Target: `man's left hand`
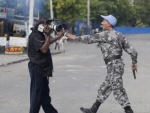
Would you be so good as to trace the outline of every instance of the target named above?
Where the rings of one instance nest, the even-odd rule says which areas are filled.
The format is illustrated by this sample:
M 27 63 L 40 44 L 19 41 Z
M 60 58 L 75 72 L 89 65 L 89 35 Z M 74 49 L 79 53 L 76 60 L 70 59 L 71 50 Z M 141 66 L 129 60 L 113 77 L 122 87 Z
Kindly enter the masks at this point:
M 64 36 L 65 31 L 64 33 L 64 31 L 60 31 L 59 33 L 58 31 L 58 36 L 60 39 L 63 35 Z

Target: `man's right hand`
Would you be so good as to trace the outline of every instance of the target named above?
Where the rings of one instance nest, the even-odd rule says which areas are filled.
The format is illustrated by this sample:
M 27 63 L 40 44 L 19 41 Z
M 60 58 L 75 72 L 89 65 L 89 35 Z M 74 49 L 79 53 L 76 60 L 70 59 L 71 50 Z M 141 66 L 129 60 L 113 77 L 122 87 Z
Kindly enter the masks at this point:
M 49 26 L 48 25 L 44 25 L 44 32 L 46 35 L 50 35 L 51 30 Z
M 137 72 L 137 64 L 132 64 L 131 67 L 132 70 Z
M 136 79 L 136 75 L 135 72 L 137 72 L 137 64 L 133 64 L 132 63 L 131 68 L 133 72 L 134 79 Z

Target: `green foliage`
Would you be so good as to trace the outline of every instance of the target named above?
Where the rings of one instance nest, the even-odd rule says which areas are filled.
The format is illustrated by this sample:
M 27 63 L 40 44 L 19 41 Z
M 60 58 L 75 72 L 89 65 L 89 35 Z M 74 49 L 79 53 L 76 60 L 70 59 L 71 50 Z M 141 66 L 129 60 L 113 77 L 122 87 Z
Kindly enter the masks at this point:
M 116 0 L 91 0 L 91 18 L 97 21 L 98 22 L 99 22 L 103 19 L 100 18 L 100 15 L 109 15 L 110 14 L 115 15 L 115 14 L 117 7 Z
M 141 9 L 141 14 L 140 17 L 141 15 L 141 20 L 145 25 L 150 26 L 150 0 L 135 0 L 135 5 L 141 7 L 140 11 Z
M 139 26 L 150 26 L 150 4 L 150 0 L 134 0 L 134 2 L 135 3 L 131 4 L 131 0 L 90 0 L 90 19 L 99 23 L 103 20 L 102 19 L 100 16 L 101 15 L 106 15 L 111 14 L 118 18 L 118 26 L 134 26 L 132 27 Z M 86 21 L 87 17 L 87 1 L 89 0 L 52 0 L 53 2 L 53 6 L 54 16 L 55 18 L 59 18 L 63 20 L 67 20 L 69 22 L 80 20 Z M 41 17 L 46 16 L 44 17 L 49 17 L 50 15 L 50 0 L 34 0 L 35 2 L 34 14 L 36 17 L 39 11 Z M 8 4 L 12 7 L 15 7 L 19 14 L 23 14 L 25 2 L 25 0 L 14 0 L 14 3 L 12 4 Z M 4 5 L 5 4 L 4 0 L 0 0 L 0 5 Z M 17 1 L 19 2 L 15 4 L 15 1 Z
M 150 14 L 149 16 L 150 10 L 150 0 L 134 0 L 134 4 L 132 6 L 131 1 L 132 0 L 92 0 L 91 3 L 91 11 L 92 19 L 99 20 L 100 20 L 100 14 L 106 15 L 111 14 L 118 18 L 118 26 L 132 26 L 132 27 L 144 25 L 148 24 L 150 27 Z
M 54 16 L 56 18 L 61 18 L 63 20 L 74 21 L 78 19 L 83 20 L 86 18 L 87 9 L 86 6 L 86 0 L 62 0 L 64 1 L 57 0 L 53 0 L 53 4 Z M 48 9 L 50 8 L 49 1 L 50 0 L 47 0 L 47 5 Z

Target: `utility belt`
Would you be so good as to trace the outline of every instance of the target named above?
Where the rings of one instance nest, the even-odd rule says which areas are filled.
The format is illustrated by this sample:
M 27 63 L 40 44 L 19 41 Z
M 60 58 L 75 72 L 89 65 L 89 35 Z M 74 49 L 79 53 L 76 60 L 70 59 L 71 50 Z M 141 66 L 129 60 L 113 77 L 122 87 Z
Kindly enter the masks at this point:
M 107 63 L 117 59 L 121 59 L 121 56 L 119 55 L 115 56 L 110 57 L 112 58 L 104 59 L 105 63 L 105 64 L 109 64 Z

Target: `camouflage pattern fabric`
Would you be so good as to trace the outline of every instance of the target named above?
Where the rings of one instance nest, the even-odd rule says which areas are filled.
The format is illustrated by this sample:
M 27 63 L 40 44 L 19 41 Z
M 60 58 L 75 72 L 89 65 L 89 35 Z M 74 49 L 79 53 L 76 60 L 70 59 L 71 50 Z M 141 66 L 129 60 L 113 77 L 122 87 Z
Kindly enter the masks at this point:
M 107 65 L 107 75 L 104 82 L 103 83 L 100 87 L 98 91 L 98 93 L 97 100 L 98 100 L 102 103 L 104 102 L 111 93 L 112 91 L 115 98 L 118 102 L 123 108 L 127 106 L 130 106 L 130 103 L 125 90 L 123 87 L 123 83 L 122 76 L 124 72 L 124 62 L 123 64 L 122 59 L 118 60 L 116 60 L 112 63 L 109 65 Z
M 136 51 L 130 43 L 129 43 L 124 35 L 118 32 L 113 29 L 109 29 L 111 30 L 107 30 L 96 34 L 91 36 L 92 37 L 88 37 L 84 38 L 84 40 L 88 40 L 87 44 L 88 43 L 94 43 L 98 42 L 100 45 L 101 50 L 103 55 L 103 58 L 106 59 L 113 57 L 111 56 L 115 56 L 119 55 L 122 56 L 122 51 L 125 50 L 131 57 L 133 65 L 134 64 L 138 63 L 137 62 L 137 53 Z
M 124 49 L 131 57 L 133 65 L 137 63 L 137 53 L 136 51 L 130 43 L 129 43 L 124 35 L 118 32 L 113 29 L 110 29 L 96 34 L 91 36 L 84 39 L 88 41 L 88 43 L 94 43 L 98 42 L 100 46 L 103 56 L 104 60 L 108 59 L 114 56 L 122 56 L 122 53 Z M 115 98 L 118 102 L 123 108 L 130 105 L 130 103 L 128 97 L 124 88 L 123 87 L 123 82 L 122 78 L 124 71 L 124 64 L 122 60 L 123 59 L 116 59 L 107 63 L 107 75 L 105 80 L 98 90 L 98 94 L 97 99 L 98 100 L 102 103 L 105 101 L 112 91 L 113 93 Z

